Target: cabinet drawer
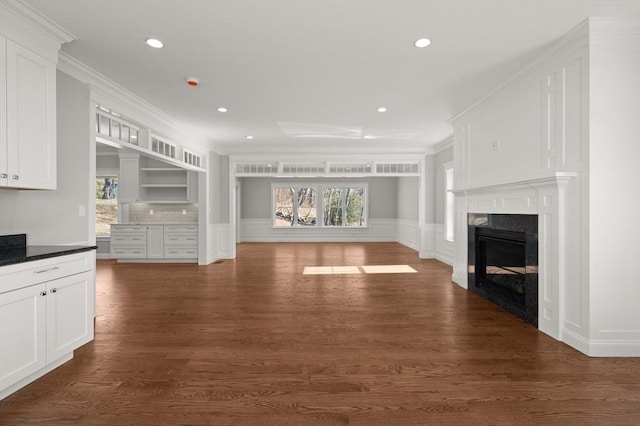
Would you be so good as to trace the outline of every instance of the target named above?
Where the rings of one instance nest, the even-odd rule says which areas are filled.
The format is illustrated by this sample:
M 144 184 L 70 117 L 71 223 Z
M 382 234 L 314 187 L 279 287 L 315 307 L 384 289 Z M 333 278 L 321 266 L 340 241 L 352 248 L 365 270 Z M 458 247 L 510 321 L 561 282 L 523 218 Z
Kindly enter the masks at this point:
M 95 255 L 93 251 L 90 252 L 61 256 L 3 267 L 0 273 L 0 293 L 9 291 L 39 283 L 43 283 L 52 280 L 86 271 L 93 270 L 95 261 L 93 260 Z
M 197 235 L 198 228 L 197 230 L 197 225 L 165 225 L 164 227 L 165 233 L 169 233 L 173 232 L 180 233 L 196 233 Z
M 170 246 L 197 246 L 198 242 L 198 238 L 197 234 L 167 234 L 165 233 L 164 237 L 164 241 L 165 245 Z
M 125 234 L 117 233 L 111 235 L 111 246 L 125 246 L 146 244 L 146 233 L 137 233 Z
M 146 258 L 147 256 L 146 246 L 133 246 L 129 247 L 112 247 L 111 253 L 112 257 L 121 258 Z
M 111 233 L 135 233 L 146 232 L 146 226 L 142 225 L 112 225 L 111 228 Z
M 172 258 L 176 259 L 181 258 L 198 258 L 198 250 L 196 247 L 192 248 L 186 247 L 165 247 L 165 251 L 164 254 L 165 258 L 170 259 Z

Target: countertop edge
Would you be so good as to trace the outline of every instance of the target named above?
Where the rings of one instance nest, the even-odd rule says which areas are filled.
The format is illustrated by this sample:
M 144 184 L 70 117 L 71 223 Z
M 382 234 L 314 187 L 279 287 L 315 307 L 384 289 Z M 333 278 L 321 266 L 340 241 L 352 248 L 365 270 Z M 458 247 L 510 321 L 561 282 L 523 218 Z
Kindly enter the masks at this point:
M 97 246 L 68 246 L 68 250 L 63 246 L 51 246 L 52 248 L 56 247 L 56 249 L 48 252 L 27 256 L 21 256 L 9 258 L 4 258 L 0 257 L 0 267 L 40 260 L 85 252 L 97 249 Z

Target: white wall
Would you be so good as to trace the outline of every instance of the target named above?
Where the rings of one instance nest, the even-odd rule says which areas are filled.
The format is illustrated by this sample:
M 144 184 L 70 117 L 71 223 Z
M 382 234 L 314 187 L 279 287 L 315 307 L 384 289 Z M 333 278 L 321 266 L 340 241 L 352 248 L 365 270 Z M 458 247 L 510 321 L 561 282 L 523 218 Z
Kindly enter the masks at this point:
M 206 176 L 207 184 L 207 190 L 200 193 L 200 204 L 206 204 L 200 207 L 200 213 L 206 212 L 206 216 L 201 220 L 207 223 L 206 229 L 199 235 L 206 235 L 206 246 L 201 247 L 206 251 L 206 261 L 202 262 L 207 264 L 219 259 L 224 259 L 232 257 L 230 246 L 229 199 L 229 188 L 228 157 L 211 151 L 208 154 L 208 172 Z
M 240 179 L 241 185 L 241 241 L 399 241 L 397 236 L 398 218 L 398 177 L 346 178 L 283 178 L 245 177 Z M 285 229 L 273 228 L 272 224 L 271 187 L 272 183 L 312 184 L 323 183 L 367 183 L 369 200 L 368 223 L 367 228 L 343 228 Z M 417 202 L 407 200 L 406 213 L 407 217 L 417 217 L 417 212 L 408 209 L 417 210 Z M 417 177 L 414 181 L 404 180 L 410 187 L 401 191 L 406 194 L 412 193 L 417 183 Z M 415 244 L 410 243 L 410 247 L 416 249 Z
M 590 53 L 589 91 L 590 95 L 589 124 L 589 214 L 588 218 L 589 240 L 589 285 L 590 325 L 589 340 L 607 354 L 606 343 L 612 341 L 631 345 L 635 342 L 635 354 L 640 357 L 640 285 L 633 266 L 640 258 L 640 222 L 638 218 L 640 210 L 640 75 L 640 33 L 640 23 L 625 34 L 596 33 L 591 37 Z
M 466 287 L 466 212 L 539 213 L 540 293 L 540 323 L 555 324 L 549 334 L 590 355 L 640 356 L 640 317 L 637 306 L 640 288 L 627 267 L 640 257 L 637 243 L 640 230 L 636 216 L 638 211 L 637 184 L 640 180 L 637 164 L 640 154 L 637 141 L 640 82 L 640 21 L 595 18 L 582 24 L 566 35 L 522 72 L 453 120 L 455 132 L 455 165 L 458 215 L 454 261 L 454 280 Z
M 52 191 L 0 189 L 0 234 L 27 233 L 28 244 L 93 244 L 95 240 L 95 225 L 91 220 L 90 210 L 93 202 L 90 195 L 95 186 L 91 179 L 95 155 L 90 143 L 89 90 L 87 86 L 64 73 L 57 72 L 57 189 Z
M 445 208 L 446 204 L 445 171 L 444 165 L 453 161 L 453 146 L 450 146 L 434 154 L 434 166 L 435 182 L 434 195 L 435 217 L 435 244 L 436 258 L 441 261 L 450 265 L 453 263 L 453 259 L 454 243 L 445 239 Z
M 397 240 L 402 244 L 415 250 L 420 250 L 420 243 L 419 203 L 420 199 L 419 195 L 420 177 L 397 177 Z

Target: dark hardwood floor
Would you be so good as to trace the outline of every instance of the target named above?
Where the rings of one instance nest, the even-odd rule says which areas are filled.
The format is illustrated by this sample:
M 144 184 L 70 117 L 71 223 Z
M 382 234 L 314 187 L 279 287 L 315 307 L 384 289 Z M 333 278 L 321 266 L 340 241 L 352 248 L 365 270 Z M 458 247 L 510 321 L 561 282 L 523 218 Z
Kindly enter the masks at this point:
M 182 264 L 118 264 L 111 261 L 98 261 L 96 340 L 77 350 L 73 360 L 0 402 L 0 425 L 124 425 L 238 424 L 265 425 L 341 424 L 426 425 L 640 425 L 640 358 L 590 358 L 555 340 L 450 281 L 451 268 L 434 260 L 419 260 L 415 251 L 395 243 L 265 244 L 240 243 L 236 259 L 201 267 Z M 304 266 L 376 265 L 408 264 L 419 272 L 413 274 L 302 275 Z

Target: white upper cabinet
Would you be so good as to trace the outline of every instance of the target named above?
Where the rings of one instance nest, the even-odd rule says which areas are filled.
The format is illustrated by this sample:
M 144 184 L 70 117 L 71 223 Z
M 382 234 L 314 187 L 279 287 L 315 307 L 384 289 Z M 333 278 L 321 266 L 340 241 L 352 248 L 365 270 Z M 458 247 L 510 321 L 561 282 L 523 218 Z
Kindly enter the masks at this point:
M 56 65 L 48 60 L 10 40 L 5 39 L 5 59 L 3 64 L 5 76 L 6 106 L 5 104 L 6 136 L 4 145 L 0 185 L 19 188 L 42 189 L 56 189 Z
M 7 186 L 8 184 L 8 158 L 7 154 L 8 150 L 7 145 L 7 114 L 6 109 L 7 105 L 6 100 L 7 99 L 6 92 L 7 91 L 6 64 L 7 60 L 6 51 L 7 42 L 6 38 L 0 35 L 0 187 Z
M 8 2 L 0 1 L 0 187 L 35 189 L 56 189 L 56 68 L 61 44 L 73 41 L 75 37 L 33 9 L 20 2 Z

